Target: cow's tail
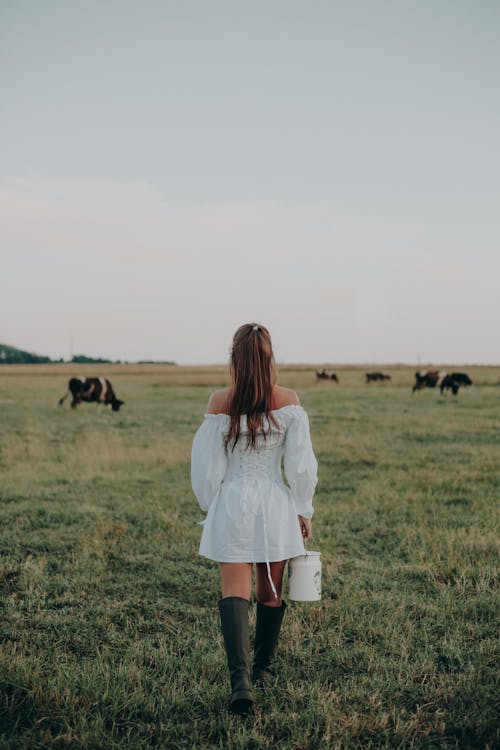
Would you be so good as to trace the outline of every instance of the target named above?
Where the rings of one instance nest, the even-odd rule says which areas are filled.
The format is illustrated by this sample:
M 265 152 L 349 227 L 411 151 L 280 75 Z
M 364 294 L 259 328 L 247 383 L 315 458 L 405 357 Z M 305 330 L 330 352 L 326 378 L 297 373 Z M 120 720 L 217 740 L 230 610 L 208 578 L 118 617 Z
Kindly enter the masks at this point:
M 65 394 L 60 400 L 59 398 L 59 405 L 62 406 L 65 400 L 69 394 L 70 393 L 69 388 L 68 390 Z

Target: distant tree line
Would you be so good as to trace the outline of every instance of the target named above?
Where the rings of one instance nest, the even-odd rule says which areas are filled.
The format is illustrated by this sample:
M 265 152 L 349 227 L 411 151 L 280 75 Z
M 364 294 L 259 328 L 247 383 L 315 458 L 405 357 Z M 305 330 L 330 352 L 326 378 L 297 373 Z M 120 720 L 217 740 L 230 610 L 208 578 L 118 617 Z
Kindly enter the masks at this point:
M 74 355 L 69 362 L 82 364 L 87 363 L 111 363 L 112 360 L 104 358 L 93 358 L 86 355 L 81 354 L 79 355 Z M 117 363 L 121 363 L 118 360 Z
M 38 364 L 61 363 L 65 362 L 63 358 L 57 359 L 53 359 L 47 356 L 37 354 L 25 351 L 9 345 L 0 344 L 0 364 Z M 114 360 L 98 357 L 90 357 L 85 354 L 74 355 L 70 360 L 67 360 L 68 363 L 83 364 L 121 364 L 122 360 Z M 137 363 L 140 364 L 175 364 L 175 362 L 169 361 L 144 360 Z
M 12 347 L 8 345 L 0 344 L 0 364 L 41 364 L 53 362 L 50 357 L 39 355 Z

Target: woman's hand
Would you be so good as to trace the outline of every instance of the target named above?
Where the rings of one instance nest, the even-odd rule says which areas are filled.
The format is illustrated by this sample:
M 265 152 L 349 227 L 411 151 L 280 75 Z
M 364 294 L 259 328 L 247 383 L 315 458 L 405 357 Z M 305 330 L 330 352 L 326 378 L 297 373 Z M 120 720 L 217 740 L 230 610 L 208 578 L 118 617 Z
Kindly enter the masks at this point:
M 303 539 L 305 540 L 309 539 L 312 535 L 312 524 L 311 520 L 304 517 L 300 515 L 298 515 L 299 522 Z

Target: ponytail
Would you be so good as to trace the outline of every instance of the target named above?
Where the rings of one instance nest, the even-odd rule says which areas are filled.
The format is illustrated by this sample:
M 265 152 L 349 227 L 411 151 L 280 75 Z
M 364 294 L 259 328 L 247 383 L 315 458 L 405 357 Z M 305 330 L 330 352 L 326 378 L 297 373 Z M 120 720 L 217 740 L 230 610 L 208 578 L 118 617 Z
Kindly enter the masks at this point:
M 263 326 L 256 324 L 244 324 L 235 332 L 231 354 L 230 365 L 232 385 L 228 410 L 230 418 L 230 427 L 225 439 L 226 448 L 231 442 L 233 450 L 240 437 L 240 416 L 246 414 L 248 428 L 247 447 L 255 447 L 258 432 L 266 436 L 266 431 L 264 425 L 267 420 L 268 429 L 271 423 L 277 424 L 272 414 L 272 396 L 275 373 L 274 358 L 269 331 Z

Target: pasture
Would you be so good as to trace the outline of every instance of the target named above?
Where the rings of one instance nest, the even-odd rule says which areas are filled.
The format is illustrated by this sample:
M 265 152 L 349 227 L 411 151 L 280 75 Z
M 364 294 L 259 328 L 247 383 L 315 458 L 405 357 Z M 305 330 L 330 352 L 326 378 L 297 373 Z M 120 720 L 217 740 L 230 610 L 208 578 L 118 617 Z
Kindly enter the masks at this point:
M 228 679 L 218 620 L 218 577 L 216 564 L 197 556 L 202 514 L 190 489 L 189 450 L 212 388 L 226 384 L 224 367 L 113 366 L 107 367 L 29 366 L 0 368 L 1 443 L 0 448 L 0 748 L 225 748 L 245 750 L 276 747 L 297 750 L 337 748 L 498 748 L 498 500 L 500 493 L 500 368 L 464 368 L 477 384 L 454 397 L 429 390 L 411 396 L 414 367 L 377 368 L 392 374 L 392 383 L 365 385 L 363 368 L 337 367 L 340 383 L 316 382 L 314 367 L 282 367 L 279 383 L 297 389 L 309 416 L 320 470 L 310 548 L 322 550 L 324 599 L 316 604 L 289 603 L 277 660 L 279 685 L 257 699 L 255 717 L 244 719 L 227 715 Z M 125 405 L 119 413 L 89 403 L 73 411 L 56 406 L 71 374 L 107 374 Z

